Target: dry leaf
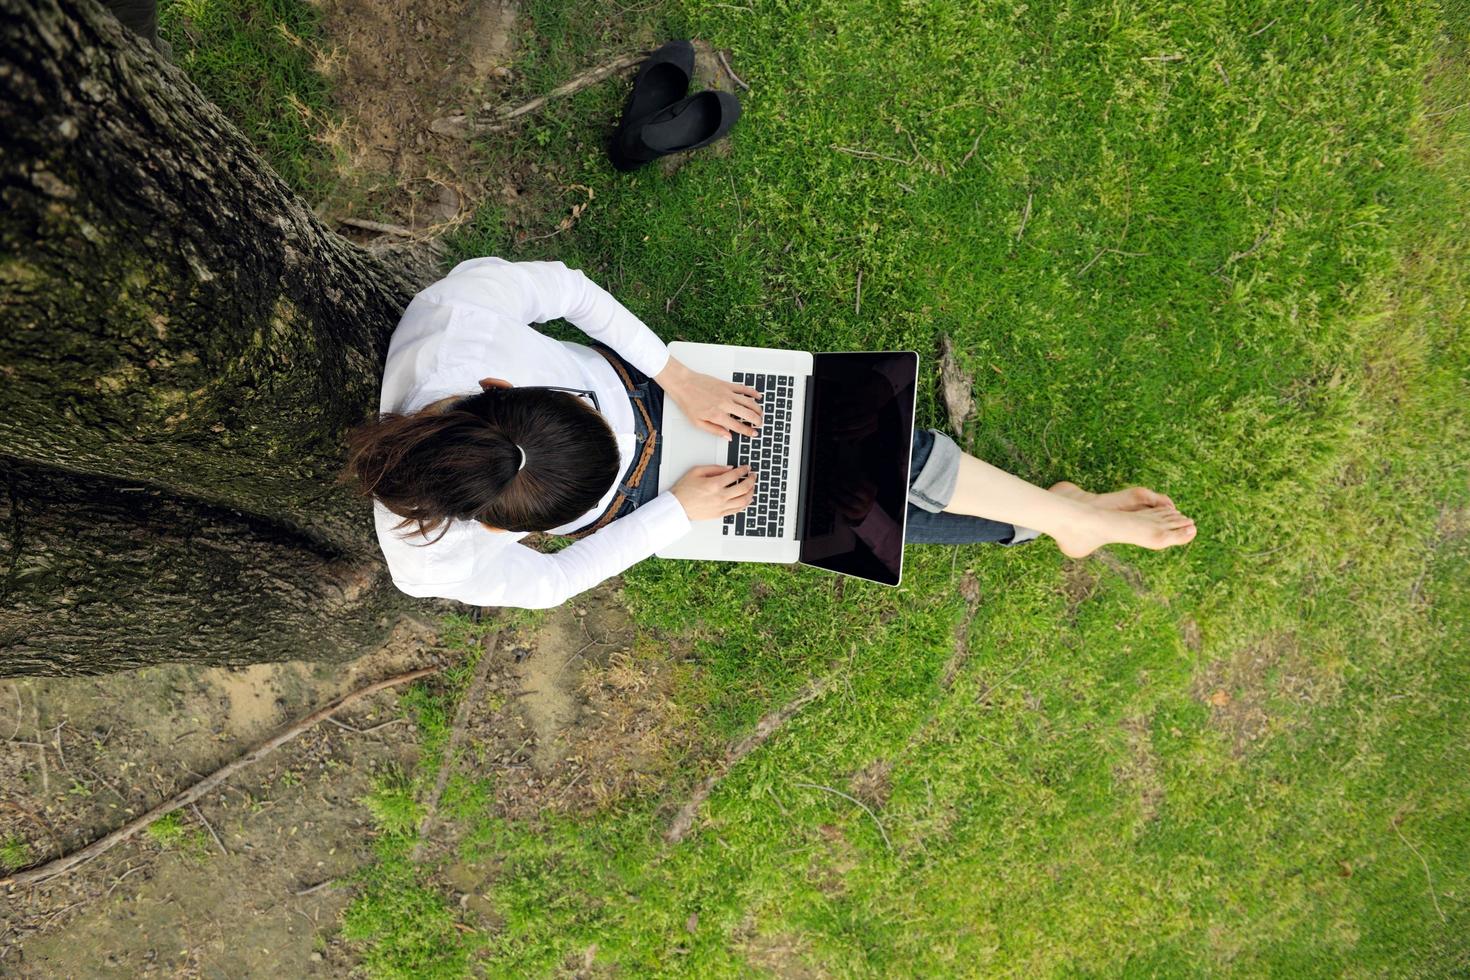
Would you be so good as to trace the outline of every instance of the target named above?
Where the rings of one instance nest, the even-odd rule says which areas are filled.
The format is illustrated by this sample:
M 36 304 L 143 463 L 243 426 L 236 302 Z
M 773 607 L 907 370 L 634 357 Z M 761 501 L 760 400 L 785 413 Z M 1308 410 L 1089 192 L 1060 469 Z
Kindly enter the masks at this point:
M 1209 703 L 1217 707 L 1223 707 L 1228 706 L 1231 702 L 1231 695 L 1223 689 L 1217 689 L 1209 698 Z

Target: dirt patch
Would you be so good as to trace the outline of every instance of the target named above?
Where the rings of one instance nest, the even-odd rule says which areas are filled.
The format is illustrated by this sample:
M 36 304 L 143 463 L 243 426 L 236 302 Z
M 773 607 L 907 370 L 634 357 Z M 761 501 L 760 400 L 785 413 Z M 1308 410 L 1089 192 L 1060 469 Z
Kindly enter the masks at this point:
M 1075 615 L 1077 610 L 1097 593 L 1100 586 L 1100 579 L 1086 560 L 1067 560 L 1063 567 L 1061 589 L 1067 600 L 1070 612 Z
M 981 592 L 978 581 L 971 570 L 966 569 L 959 583 L 959 592 L 965 601 L 966 609 L 955 629 L 953 650 L 941 673 L 941 687 L 946 690 L 950 688 L 969 655 L 968 638 L 970 627 L 981 597 Z
M 732 937 L 735 948 L 742 954 L 750 966 L 764 975 L 790 980 L 821 980 L 832 975 L 812 963 L 812 948 L 802 938 L 790 933 L 769 934 L 760 932 L 754 918 L 746 917 Z
M 1179 623 L 1178 628 L 1181 640 L 1189 651 L 1197 653 L 1203 648 L 1203 638 L 1201 630 L 1196 620 L 1189 616 L 1185 616 Z
M 886 804 L 892 792 L 891 775 L 893 764 L 891 760 L 878 759 L 854 774 L 849 783 L 849 790 L 854 796 L 876 809 L 880 808 Z
M 1159 772 L 1159 759 L 1154 747 L 1147 719 L 1140 715 L 1125 719 L 1121 726 L 1125 736 L 1127 759 L 1114 769 L 1114 778 L 1120 783 L 1131 788 L 1138 796 L 1140 813 L 1145 823 L 1156 819 L 1160 805 L 1164 802 L 1165 793 Z
M 371 860 L 368 814 L 356 801 L 370 789 L 376 773 L 415 757 L 415 729 L 402 723 L 359 735 L 325 722 L 250 768 L 190 809 L 177 812 L 181 831 L 170 841 L 144 832 L 72 872 L 34 888 L 15 889 L 0 906 L 0 973 L 25 977 L 195 975 L 341 976 L 356 958 L 336 938 L 338 912 L 347 903 L 347 890 L 330 887 L 300 898 L 294 892 L 327 879 L 349 874 Z M 437 657 L 431 635 L 403 626 L 385 649 L 347 664 L 282 663 L 237 669 L 168 665 L 98 677 L 20 679 L 0 685 L 0 731 L 44 747 L 9 742 L 0 747 L 0 838 L 25 840 L 32 864 L 77 849 L 246 751 L 282 724 L 370 681 L 428 664 Z M 390 690 L 353 707 L 342 720 L 358 728 L 395 718 L 397 693 Z
M 454 222 L 469 214 L 486 193 L 479 151 L 471 141 L 439 137 L 429 130 L 431 121 L 468 103 L 477 103 L 505 89 L 514 78 L 510 68 L 518 27 L 519 6 L 510 0 L 432 0 L 410 4 L 387 0 L 320 0 L 326 49 L 318 53 L 318 68 L 331 86 L 340 122 L 322 137 L 336 152 L 340 180 L 331 195 L 316 208 L 329 222 L 351 217 L 385 221 L 417 230 Z
M 1332 679 L 1311 664 L 1300 649 L 1293 634 L 1270 634 L 1207 666 L 1195 679 L 1191 693 L 1211 709 L 1210 725 L 1228 735 L 1234 753 L 1241 756 L 1256 742 L 1268 736 L 1274 728 L 1289 723 L 1283 711 L 1289 703 L 1309 704 L 1331 694 Z
M 614 580 L 549 613 L 530 627 L 506 629 L 493 653 L 481 703 L 470 706 L 465 718 L 466 736 L 458 764 L 467 775 L 494 775 L 494 809 L 510 819 L 532 819 L 548 811 L 590 813 L 663 786 L 678 759 L 707 750 L 698 744 L 694 725 L 674 699 L 679 670 L 677 660 L 648 639 L 637 637 L 625 606 L 620 583 Z M 452 840 L 433 841 L 436 848 L 448 852 Z

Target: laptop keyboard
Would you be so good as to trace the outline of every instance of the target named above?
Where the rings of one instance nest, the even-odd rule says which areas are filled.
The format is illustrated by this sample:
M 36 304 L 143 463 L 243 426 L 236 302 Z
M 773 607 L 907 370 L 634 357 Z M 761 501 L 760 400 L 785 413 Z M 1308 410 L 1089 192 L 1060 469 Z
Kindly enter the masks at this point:
M 780 538 L 784 535 L 788 482 L 788 455 L 790 444 L 792 402 L 795 380 L 793 376 L 735 372 L 732 377 L 733 382 L 753 387 L 762 393 L 763 421 L 755 438 L 733 433 L 726 460 L 729 465 L 751 465 L 756 472 L 756 488 L 752 502 L 744 511 L 724 517 L 723 533 L 727 535 Z

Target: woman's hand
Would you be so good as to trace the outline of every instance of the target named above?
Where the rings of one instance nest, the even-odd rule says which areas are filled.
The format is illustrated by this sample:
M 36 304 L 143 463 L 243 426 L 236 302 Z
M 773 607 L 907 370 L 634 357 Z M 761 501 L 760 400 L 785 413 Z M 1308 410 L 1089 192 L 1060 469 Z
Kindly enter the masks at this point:
M 671 489 L 691 521 L 715 519 L 744 510 L 750 504 L 756 483 L 753 472 L 749 466 L 732 467 L 719 465 L 694 466 Z
M 671 356 L 666 367 L 654 379 L 684 414 L 701 429 L 729 440 L 731 431 L 753 437 L 764 416 L 758 404 L 762 396 L 756 389 L 692 371 Z

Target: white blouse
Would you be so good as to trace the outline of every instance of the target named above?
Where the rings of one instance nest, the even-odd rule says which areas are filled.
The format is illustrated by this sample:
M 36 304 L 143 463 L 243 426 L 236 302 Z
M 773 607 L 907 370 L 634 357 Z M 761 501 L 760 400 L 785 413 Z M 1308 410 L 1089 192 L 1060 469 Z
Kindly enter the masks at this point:
M 667 348 L 646 325 L 582 273 L 557 262 L 510 262 L 495 257 L 465 261 L 413 299 L 392 336 L 385 365 L 379 410 L 407 414 L 447 396 L 476 394 L 482 377 L 499 377 L 516 386 L 551 385 L 595 390 L 602 413 L 615 434 L 621 463 L 619 478 L 592 510 L 553 532 L 564 533 L 588 525 L 604 511 L 636 458 L 633 411 L 624 385 L 604 357 L 586 346 L 553 340 L 528 325 L 564 317 L 594 339 L 609 346 L 650 378 L 663 371 L 669 356 Z M 414 527 L 394 531 L 401 519 L 375 500 L 374 513 L 377 535 L 395 585 L 410 596 L 447 598 L 481 606 L 553 607 L 633 565 L 686 534 L 691 524 L 679 501 L 667 491 L 642 507 L 555 554 L 542 554 L 518 543 L 525 532 L 494 532 L 475 521 L 452 520 L 443 537 L 427 545 Z

